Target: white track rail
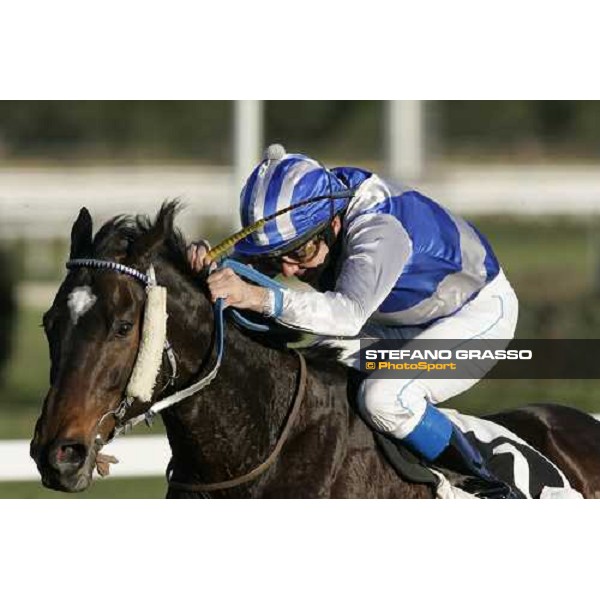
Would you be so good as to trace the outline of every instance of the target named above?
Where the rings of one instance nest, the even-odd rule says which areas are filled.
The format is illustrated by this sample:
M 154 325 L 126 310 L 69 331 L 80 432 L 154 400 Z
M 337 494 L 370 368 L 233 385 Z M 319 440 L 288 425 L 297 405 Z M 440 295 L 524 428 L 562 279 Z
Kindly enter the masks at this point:
M 111 466 L 111 472 L 110 477 L 131 477 L 164 476 L 171 453 L 166 437 L 161 435 L 147 435 L 118 438 L 106 448 L 106 453 L 118 457 L 119 463 Z M 39 481 L 40 476 L 33 461 L 29 455 L 29 440 L 5 440 L 0 443 L 0 481 Z
M 191 221 L 215 218 L 237 222 L 238 195 L 231 170 L 217 167 L 166 166 L 112 167 L 37 168 L 0 167 L 0 238 L 19 238 L 23 237 L 49 239 L 69 237 L 71 224 L 82 206 L 88 206 L 97 225 L 118 214 L 154 214 L 165 199 L 179 198 L 186 204 L 186 210 L 177 222 L 184 230 L 190 230 Z
M 162 201 L 168 198 L 180 197 L 188 207 L 177 221 L 186 233 L 197 234 L 206 219 L 218 219 L 227 222 L 233 231 L 238 222 L 239 185 L 231 168 L 183 165 L 157 165 L 135 167 L 117 166 L 72 167 L 35 167 L 0 166 L 0 238 L 34 237 L 44 239 L 67 238 L 73 221 L 81 206 L 88 206 L 97 224 L 119 213 L 137 213 L 154 214 Z M 432 165 L 421 182 L 404 180 L 406 187 L 415 184 L 422 192 L 461 214 L 505 214 L 538 216 L 543 214 L 600 215 L 600 171 L 593 165 L 467 165 L 442 163 Z
M 161 435 L 148 435 L 118 438 L 105 449 L 107 453 L 115 456 L 120 460 L 119 464 L 111 465 L 111 477 L 131 477 L 164 476 L 171 453 L 166 437 Z M 29 440 L 7 440 L 0 442 L 0 481 L 39 481 L 39 475 L 33 462 L 29 455 Z M 595 419 L 600 420 L 600 414 L 594 414 Z

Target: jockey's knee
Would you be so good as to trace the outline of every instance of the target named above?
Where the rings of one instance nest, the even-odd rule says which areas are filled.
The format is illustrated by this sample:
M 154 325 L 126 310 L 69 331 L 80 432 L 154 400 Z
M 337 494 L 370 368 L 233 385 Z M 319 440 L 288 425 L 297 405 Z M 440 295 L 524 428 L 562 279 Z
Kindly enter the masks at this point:
M 358 405 L 363 418 L 377 430 L 401 439 L 409 435 L 414 429 L 422 418 L 426 408 L 428 395 L 422 384 L 415 380 L 390 380 L 369 378 L 362 382 L 358 395 Z

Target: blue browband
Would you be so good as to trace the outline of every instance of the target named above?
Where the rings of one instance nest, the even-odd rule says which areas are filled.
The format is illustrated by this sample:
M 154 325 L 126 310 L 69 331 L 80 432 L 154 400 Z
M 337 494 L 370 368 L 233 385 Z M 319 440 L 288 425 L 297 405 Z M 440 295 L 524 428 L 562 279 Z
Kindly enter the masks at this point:
M 66 264 L 67 269 L 86 268 L 112 270 L 128 275 L 138 280 L 145 285 L 148 285 L 149 281 L 148 276 L 136 269 L 114 261 L 100 259 L 86 258 L 80 259 L 70 259 Z

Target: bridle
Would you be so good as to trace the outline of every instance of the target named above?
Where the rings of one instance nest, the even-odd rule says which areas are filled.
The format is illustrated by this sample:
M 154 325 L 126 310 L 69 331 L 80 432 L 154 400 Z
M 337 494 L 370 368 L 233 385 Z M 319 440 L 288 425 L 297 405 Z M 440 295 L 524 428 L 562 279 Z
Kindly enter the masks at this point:
M 100 418 L 96 427 L 95 442 L 101 447 L 119 435 L 129 432 L 134 426 L 143 421 L 150 425 L 158 413 L 166 408 L 157 403 L 153 404 L 144 414 L 125 420 L 126 414 L 133 404 L 135 398 L 125 396 L 116 408 L 107 412 Z M 71 270 L 83 268 L 115 271 L 133 278 L 142 284 L 147 291 L 149 286 L 156 285 L 153 268 L 149 270 L 147 275 L 134 268 L 114 261 L 88 258 L 83 259 L 71 259 L 66 264 L 67 269 Z M 165 338 L 164 351 L 170 366 L 170 376 L 160 393 L 175 383 L 178 374 L 176 356 L 172 345 Z M 103 441 L 98 432 L 105 419 L 111 416 L 117 421 L 115 429 L 109 440 Z M 219 311 L 221 319 L 215 320 L 222 330 L 222 311 Z M 182 397 L 183 400 L 197 391 L 192 391 L 187 395 Z M 218 310 L 215 306 L 215 316 Z M 190 386 L 184 392 L 194 387 Z M 169 396 L 165 401 L 173 397 Z
M 125 395 L 118 406 L 101 416 L 95 428 L 94 443 L 96 452 L 119 435 L 127 433 L 143 420 L 150 426 L 159 413 L 196 394 L 213 381 L 221 365 L 224 353 L 224 306 L 223 299 L 218 298 L 214 306 L 214 330 L 213 343 L 216 348 L 216 358 L 208 373 L 191 385 L 155 402 L 144 413 L 126 419 L 126 415 L 136 399 Z M 190 492 L 207 493 L 213 491 L 228 489 L 253 481 L 269 469 L 275 461 L 288 437 L 299 411 L 302 400 L 305 394 L 307 375 L 305 359 L 299 352 L 295 351 L 299 359 L 299 373 L 297 387 L 291 410 L 288 414 L 283 430 L 275 446 L 267 458 L 258 466 L 243 476 L 220 482 L 201 484 L 186 484 L 173 481 L 169 478 L 169 487 Z M 153 268 L 146 274 L 132 267 L 113 261 L 89 258 L 70 259 L 66 264 L 67 269 L 72 270 L 82 268 L 111 270 L 131 277 L 144 285 L 147 293 L 149 286 L 156 285 Z M 227 265 L 243 275 L 269 287 L 282 287 L 269 278 L 235 261 L 225 261 Z M 158 395 L 175 382 L 177 375 L 176 355 L 170 343 L 165 339 L 163 351 L 167 356 L 171 371 L 169 379 Z M 112 416 L 116 423 L 113 433 L 106 441 L 100 436 L 100 428 L 105 420 Z M 265 326 L 256 324 L 232 310 L 235 320 L 241 325 L 255 330 L 264 331 Z

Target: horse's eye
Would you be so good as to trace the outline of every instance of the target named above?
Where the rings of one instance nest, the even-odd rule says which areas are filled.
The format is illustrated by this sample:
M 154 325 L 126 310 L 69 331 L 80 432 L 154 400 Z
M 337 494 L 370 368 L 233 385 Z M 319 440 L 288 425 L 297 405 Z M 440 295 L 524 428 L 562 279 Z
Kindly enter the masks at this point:
M 133 328 L 133 323 L 124 321 L 124 322 L 119 323 L 119 324 L 116 331 L 116 335 L 119 337 L 125 337 L 130 333 Z

